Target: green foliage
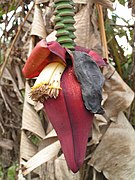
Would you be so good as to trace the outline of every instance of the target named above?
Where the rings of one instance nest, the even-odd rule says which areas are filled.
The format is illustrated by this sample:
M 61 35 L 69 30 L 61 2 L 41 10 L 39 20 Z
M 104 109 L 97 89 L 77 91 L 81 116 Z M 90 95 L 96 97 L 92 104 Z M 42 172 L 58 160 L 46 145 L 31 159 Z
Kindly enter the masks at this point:
M 134 83 L 135 77 L 134 79 L 135 74 L 134 69 L 134 62 L 135 54 L 129 53 L 127 53 L 128 48 L 124 45 L 128 43 L 128 47 L 133 47 L 134 42 L 133 34 L 135 33 L 134 30 L 134 26 L 135 25 L 131 24 L 131 20 L 127 20 L 122 17 L 119 17 L 117 14 L 113 13 L 112 12 L 112 17 L 109 19 L 106 18 L 105 24 L 106 30 L 107 39 L 108 43 L 108 48 L 110 53 L 111 61 L 115 67 L 116 69 L 127 84 L 135 91 L 135 87 Z M 135 102 L 133 102 L 133 103 L 130 110 L 130 117 L 128 114 L 128 118 L 133 126 L 135 126 Z M 121 45 L 119 45 L 119 39 L 122 39 L 120 38 L 125 38 L 125 43 L 124 43 Z M 125 5 L 127 1 L 123 0 L 119 0 L 119 2 L 121 5 Z M 122 22 L 123 20 L 122 26 L 120 23 L 120 25 L 116 22 Z M 122 20 L 122 21 L 118 21 L 118 20 Z
M 5 1 L 4 3 L 4 0 L 1 4 L 0 9 L 0 20 L 4 18 L 2 16 L 8 12 L 9 13 L 11 11 L 15 10 L 17 5 L 18 1 L 14 0 L 12 0 L 11 3 Z
M 14 163 L 12 166 L 8 168 L 9 169 L 5 171 L 8 173 L 4 173 L 4 172 L 1 165 L 0 166 L 0 180 L 4 179 L 5 177 L 7 180 L 15 180 L 16 173 L 16 169 L 17 167 Z M 5 174 L 7 174 L 6 177 L 5 176 Z
M 118 72 L 119 72 L 123 79 L 127 81 L 127 83 L 131 83 L 128 80 L 129 76 L 131 72 L 132 62 L 133 61 L 132 58 L 131 54 L 126 55 L 128 54 L 124 53 L 127 52 L 128 49 L 126 49 L 125 44 L 129 45 L 127 46 L 132 46 L 133 42 L 133 25 L 130 24 L 129 20 L 126 20 L 122 17 L 120 17 L 114 13 L 112 13 L 112 15 L 111 19 L 106 19 L 105 26 L 106 26 L 106 30 L 108 42 L 109 52 L 110 50 L 111 56 L 112 56 L 115 63 L 115 66 Z M 118 39 L 117 37 L 121 38 L 120 39 L 124 37 L 126 39 L 124 44 L 121 46 L 120 47 Z M 124 25 L 117 25 L 117 21 L 118 19 L 122 20 Z M 122 0 L 121 3 L 123 2 Z
M 8 180 L 14 180 L 15 178 L 16 170 L 16 166 L 14 165 L 12 166 L 8 169 Z
M 124 4 L 128 1 L 124 0 L 118 0 L 121 5 L 126 5 Z
M 3 51 L 1 49 L 0 52 L 0 66 L 3 62 L 3 56 L 2 55 Z M 1 48 L 1 44 L 0 42 L 0 46 Z
M 30 139 L 33 144 L 38 145 L 40 141 L 40 138 L 33 134 L 33 135 L 30 136 Z
M 3 176 L 3 171 L 1 165 L 0 168 L 0 180 Z

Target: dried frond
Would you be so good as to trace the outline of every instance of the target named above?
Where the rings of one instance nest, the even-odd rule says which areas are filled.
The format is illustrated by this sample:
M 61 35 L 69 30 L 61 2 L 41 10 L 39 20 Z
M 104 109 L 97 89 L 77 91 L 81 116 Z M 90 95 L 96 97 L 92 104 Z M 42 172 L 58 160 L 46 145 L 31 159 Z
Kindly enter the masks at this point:
M 113 3 L 109 0 L 95 0 L 94 2 L 103 6 L 104 7 L 108 8 L 112 10 L 114 10 L 113 5 Z

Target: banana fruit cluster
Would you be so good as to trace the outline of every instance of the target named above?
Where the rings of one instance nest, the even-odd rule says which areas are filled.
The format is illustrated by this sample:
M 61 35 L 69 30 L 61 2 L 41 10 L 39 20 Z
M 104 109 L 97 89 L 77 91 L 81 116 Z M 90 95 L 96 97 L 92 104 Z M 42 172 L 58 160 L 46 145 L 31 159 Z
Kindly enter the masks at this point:
M 57 32 L 56 36 L 57 38 L 57 40 L 62 46 L 71 50 L 74 50 L 75 45 L 74 40 L 76 38 L 74 34 L 75 29 L 74 26 L 75 21 L 74 18 L 75 13 L 74 12 L 74 4 L 72 0 L 54 0 L 55 4 L 55 9 L 54 13 L 55 17 L 54 20 L 55 24 L 55 28 Z
M 45 99 L 52 98 L 57 98 L 57 97 L 59 94 L 59 90 L 61 89 L 60 84 L 60 80 L 64 70 L 65 70 L 65 66 L 62 64 L 58 62 L 54 62 L 49 64 L 42 70 L 42 71 L 35 82 L 35 83 L 31 90 L 30 97 L 33 99 L 31 100 L 37 101 L 44 102 Z

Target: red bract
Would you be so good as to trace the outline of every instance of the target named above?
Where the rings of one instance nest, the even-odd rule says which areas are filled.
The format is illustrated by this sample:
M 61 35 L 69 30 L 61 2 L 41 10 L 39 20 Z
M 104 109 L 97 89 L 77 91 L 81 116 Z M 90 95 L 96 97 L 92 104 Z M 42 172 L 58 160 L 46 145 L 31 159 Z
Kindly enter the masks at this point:
M 51 122 L 57 133 L 59 139 L 68 165 L 73 172 L 77 172 L 82 165 L 85 157 L 87 142 L 91 126 L 92 125 L 93 115 L 90 111 L 86 110 L 86 109 L 83 103 L 80 86 L 73 72 L 73 70 L 71 67 L 66 69 L 62 77 L 61 84 L 62 90 L 56 100 L 52 99 L 48 99 L 48 100 L 44 102 L 44 107 L 47 114 Z
M 106 62 L 98 53 L 93 50 L 92 50 L 78 46 L 76 46 L 75 50 L 77 51 L 86 52 L 91 58 L 92 56 L 92 59 L 96 62 L 98 66 L 106 66 L 107 63 Z
M 61 63 L 66 63 L 66 49 L 62 47 L 61 46 L 58 42 L 54 41 L 47 43 L 46 44 L 45 40 L 41 40 L 35 47 L 32 52 L 28 58 L 24 67 L 22 71 L 25 77 L 26 78 L 30 78 L 37 77 L 46 65 L 52 62 L 59 61 L 60 57 L 62 59 Z M 90 55 L 97 64 L 97 65 L 101 66 L 105 66 L 106 64 L 106 63 L 100 55 L 98 55 L 95 51 L 84 48 L 77 46 L 75 50 L 85 52 Z
M 22 71 L 25 77 L 26 78 L 30 78 L 37 77 L 46 65 L 52 62 L 59 61 L 59 59 L 61 59 L 61 63 L 64 63 L 65 65 L 65 58 L 66 50 L 60 46 L 60 44 L 54 41 L 47 43 L 46 44 L 45 40 L 41 40 L 36 46 L 33 50 L 29 57 L 28 58 L 24 67 Z
M 61 144 L 64 155 L 66 160 L 69 167 L 73 172 L 77 172 L 82 165 L 85 157 L 87 142 L 90 131 L 92 125 L 93 115 L 90 111 L 85 108 L 84 103 L 82 98 L 81 87 L 73 71 L 73 67 L 72 66 L 66 68 L 62 76 L 61 83 L 61 89 L 59 95 L 56 99 L 52 98 L 48 98 L 47 100 L 44 100 L 44 107 L 48 117 L 53 126 L 56 131 Z M 23 73 L 26 78 L 34 77 L 39 75 L 43 68 L 49 63 L 56 61 L 66 64 L 66 50 L 59 45 L 59 43 L 55 42 L 47 43 L 43 40 L 37 44 L 37 46 L 33 50 L 25 65 L 23 69 Z M 105 63 L 101 57 L 95 53 L 91 55 L 95 58 L 96 62 L 100 64 L 100 65 L 104 65 Z M 74 61 L 73 56 L 72 57 L 72 61 Z

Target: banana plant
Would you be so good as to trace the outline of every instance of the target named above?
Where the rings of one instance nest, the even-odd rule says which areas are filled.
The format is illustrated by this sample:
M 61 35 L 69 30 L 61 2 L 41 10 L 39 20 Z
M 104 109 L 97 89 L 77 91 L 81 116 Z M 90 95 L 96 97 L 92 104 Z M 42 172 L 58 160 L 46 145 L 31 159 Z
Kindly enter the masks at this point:
M 64 154 L 66 160 L 69 167 L 74 173 L 78 171 L 82 165 L 84 161 L 88 139 L 92 125 L 93 119 L 95 113 L 103 114 L 105 112 L 101 106 L 102 96 L 102 87 L 104 82 L 104 78 L 100 70 L 99 66 L 103 66 L 106 65 L 105 61 L 95 52 L 91 50 L 80 47 L 75 45 L 74 41 L 75 37 L 74 32 L 75 31 L 74 24 L 75 23 L 74 16 L 74 4 L 72 0 L 55 0 L 55 9 L 54 13 L 55 17 L 55 25 L 57 41 L 53 41 L 48 43 L 43 39 L 37 44 L 31 53 L 26 62 L 23 69 L 23 73 L 26 78 L 30 78 L 37 77 L 34 85 L 31 90 L 30 97 L 35 101 L 39 101 L 44 104 L 44 109 L 57 134 L 61 144 L 62 150 Z

